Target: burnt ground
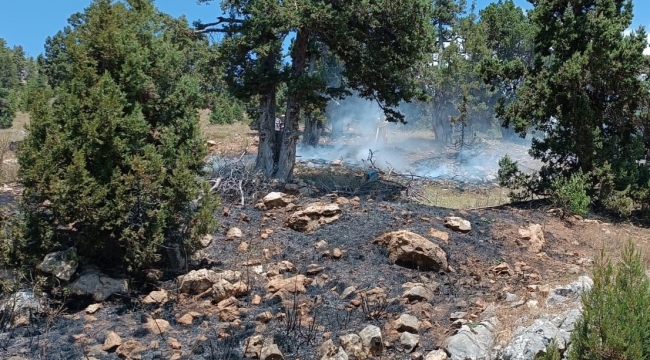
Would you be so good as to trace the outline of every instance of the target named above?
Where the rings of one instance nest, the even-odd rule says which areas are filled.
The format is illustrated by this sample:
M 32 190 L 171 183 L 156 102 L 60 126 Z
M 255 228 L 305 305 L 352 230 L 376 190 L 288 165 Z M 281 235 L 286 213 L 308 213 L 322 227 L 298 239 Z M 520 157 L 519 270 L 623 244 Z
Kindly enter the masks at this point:
M 327 337 L 337 341 L 339 335 L 358 332 L 370 323 L 382 328 L 384 339 L 390 347 L 383 358 L 408 359 L 409 355 L 399 351 L 399 336 L 391 324 L 400 314 L 409 313 L 423 321 L 418 352 L 424 353 L 437 348 L 453 331 L 449 315 L 457 311 L 467 311 L 470 321 L 477 321 L 488 304 L 497 304 L 497 317 L 506 291 L 528 298 L 534 298 L 526 286 L 566 283 L 589 271 L 589 267 L 597 249 L 603 246 L 614 256 L 626 238 L 643 245 L 650 239 L 648 230 L 628 224 L 617 224 L 576 218 L 562 219 L 548 213 L 543 204 L 531 208 L 506 206 L 472 211 L 455 211 L 410 203 L 380 201 L 364 198 L 343 206 L 339 220 L 322 226 L 311 234 L 295 231 L 285 226 L 285 220 L 291 214 L 283 209 L 263 211 L 251 206 L 228 205 L 219 216 L 220 230 L 192 268 L 239 271 L 251 288 L 248 294 L 238 298 L 237 311 L 222 312 L 209 298 L 179 294 L 173 279 L 139 285 L 132 294 L 113 295 L 95 314 L 86 314 L 83 309 L 93 301 L 73 297 L 59 309 L 50 310 L 46 315 L 33 318 L 30 324 L 7 330 L 0 335 L 0 358 L 14 357 L 32 359 L 118 359 L 118 354 L 100 349 L 109 331 L 115 331 L 123 341 L 136 340 L 147 348 L 140 354 L 143 359 L 243 359 L 244 340 L 255 333 L 275 340 L 286 359 L 317 359 L 316 349 Z M 438 273 L 406 268 L 392 263 L 388 258 L 386 250 L 371 242 L 378 236 L 393 230 L 408 230 L 424 236 L 439 245 L 447 254 L 452 271 Z M 296 269 L 284 276 L 307 273 L 308 265 L 316 264 L 324 268 L 319 274 L 307 276 L 312 280 L 305 293 L 286 297 L 281 301 L 277 298 L 265 299 L 267 279 L 249 264 L 261 264 L 264 270 L 280 261 L 289 261 Z M 546 239 L 542 253 L 529 253 L 517 230 L 532 223 L 542 224 Z M 420 282 L 437 288 L 431 301 L 409 304 L 401 296 L 406 282 Z M 344 299 L 339 295 L 350 285 L 359 291 L 380 288 L 387 294 L 387 300 L 373 301 L 354 295 Z M 454 214 L 471 221 L 472 230 L 464 235 L 445 228 L 444 217 Z M 146 305 L 141 300 L 150 290 L 167 289 L 171 300 L 162 305 Z M 168 320 L 170 329 L 158 335 L 145 323 L 151 318 Z M 507 274 L 496 274 L 492 269 L 503 262 L 522 270 Z M 508 309 L 498 333 L 507 334 L 513 325 L 506 317 L 514 315 Z M 228 240 L 225 233 L 232 227 L 241 228 L 242 239 Z M 181 325 L 177 320 L 188 312 L 196 312 L 192 325 Z M 449 233 L 447 242 L 429 235 L 432 229 Z M 255 319 L 268 310 L 273 317 L 265 324 Z M 323 254 L 327 251 L 333 252 L 336 247 L 344 254 L 338 259 Z M 303 205 L 319 199 L 305 197 L 298 200 L 296 204 Z M 327 246 L 316 249 L 315 244 L 323 239 Z M 256 295 L 263 297 L 260 305 L 253 305 Z M 525 313 L 516 313 L 515 317 L 525 322 Z M 321 197 L 322 202 L 330 202 L 333 197 Z M 249 249 L 243 249 L 242 242 L 246 242 Z

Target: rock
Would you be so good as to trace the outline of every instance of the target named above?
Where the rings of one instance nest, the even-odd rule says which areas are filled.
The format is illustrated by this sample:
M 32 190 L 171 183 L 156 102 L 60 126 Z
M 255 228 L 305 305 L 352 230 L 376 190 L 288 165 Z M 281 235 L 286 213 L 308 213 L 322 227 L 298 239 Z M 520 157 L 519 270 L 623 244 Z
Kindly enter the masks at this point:
M 284 279 L 276 279 L 272 280 L 266 285 L 267 293 L 271 294 L 277 292 L 281 290 L 291 293 L 302 293 L 306 291 L 305 286 L 307 282 L 307 278 L 303 275 L 298 275 L 293 277 Z
M 334 248 L 332 252 L 332 258 L 336 259 L 340 259 L 343 255 L 343 252 L 338 248 Z
M 427 302 L 432 300 L 434 296 L 433 292 L 427 289 L 423 286 L 414 286 L 405 292 L 402 297 L 406 298 L 411 302 L 423 301 L 427 301 Z
M 162 289 L 158 291 L 153 291 L 146 296 L 143 300 L 143 303 L 148 304 L 163 304 L 168 301 L 169 301 L 168 294 L 164 289 Z
M 134 340 L 129 340 L 124 342 L 117 348 L 115 352 L 119 357 L 127 359 L 142 359 L 140 354 L 146 350 L 145 346 L 139 342 Z
M 72 247 L 64 251 L 60 251 L 47 254 L 42 262 L 36 267 L 42 271 L 51 274 L 60 279 L 68 282 L 76 270 L 78 265 L 76 248 Z
M 441 240 L 446 243 L 449 241 L 449 235 L 447 232 L 438 230 L 433 228 L 431 228 L 429 232 L 429 236 L 431 236 Z
M 503 275 L 510 276 L 514 275 L 514 271 L 511 268 L 506 262 L 502 262 L 491 269 L 492 272 L 497 275 Z
M 217 310 L 220 320 L 226 322 L 231 322 L 237 320 L 239 316 L 239 301 L 233 297 L 220 301 L 217 305 Z
M 325 241 L 323 240 L 320 240 L 314 244 L 314 248 L 316 249 L 320 249 L 325 247 L 329 244 Z
M 377 326 L 371 325 L 367 325 L 359 334 L 363 347 L 369 351 L 375 356 L 380 356 L 383 352 L 384 346 L 381 331 Z
M 445 347 L 450 355 L 450 360 L 464 360 L 468 359 L 479 360 L 486 360 L 491 359 L 490 354 L 494 340 L 493 332 L 494 326 L 497 322 L 496 318 L 487 321 L 483 321 L 472 328 L 464 324 L 459 331 L 454 335 L 447 338 L 444 342 Z
M 551 321 L 543 319 L 537 319 L 532 325 L 524 330 L 522 334 L 515 336 L 507 346 L 503 349 L 502 356 L 502 360 L 533 360 L 545 352 L 547 348 L 553 340 L 556 340 L 559 350 L 563 351 L 566 347 L 566 340 L 570 335 L 564 331 L 557 328 Z
M 412 268 L 423 270 L 442 271 L 448 270 L 448 265 L 446 253 L 439 246 L 419 235 L 405 230 L 390 232 L 382 235 L 373 242 L 381 245 L 387 248 L 389 258 L 397 264 Z
M 271 192 L 262 199 L 263 202 L 267 209 L 270 209 L 278 207 L 284 207 L 290 204 L 294 200 L 292 196 L 279 192 Z
M 200 269 L 198 270 L 193 270 L 186 274 L 177 277 L 177 281 L 180 285 L 178 290 L 182 293 L 191 294 L 197 294 L 202 293 L 209 289 L 221 279 L 225 280 L 232 283 L 240 280 L 241 278 L 241 273 L 237 271 L 228 270 L 218 273 L 212 270 L 204 269 Z
M 361 353 L 363 352 L 363 346 L 361 338 L 356 334 L 345 334 L 347 335 L 340 336 L 339 339 L 341 346 L 347 354 L 351 355 L 356 358 L 359 358 Z
M 149 319 L 149 321 L 147 321 L 146 326 L 153 334 L 158 335 L 162 334 L 169 330 L 170 326 L 169 322 L 163 319 Z
M 578 301 L 582 293 L 589 290 L 593 285 L 593 280 L 587 276 L 580 276 L 578 280 L 567 285 L 557 287 L 551 290 L 546 301 L 546 306 L 555 306 L 570 301 Z
M 243 241 L 238 246 L 237 251 L 241 253 L 245 253 L 247 252 L 249 248 L 249 244 L 247 242 Z
M 264 344 L 264 340 L 263 336 L 258 334 L 250 337 L 245 341 L 244 345 L 245 357 L 250 358 L 258 358 L 260 355 L 262 347 Z
M 233 240 L 237 239 L 242 238 L 243 234 L 242 230 L 240 228 L 236 227 L 232 227 L 228 229 L 226 236 L 227 240 Z
M 94 304 L 88 305 L 85 310 L 86 314 L 93 314 L 100 310 L 102 307 L 103 309 L 103 304 L 101 303 L 96 303 Z
M 72 293 L 78 295 L 92 295 L 95 301 L 104 301 L 111 295 L 117 293 L 123 293 L 128 291 L 128 284 L 126 279 L 113 279 L 98 271 L 99 270 L 89 269 L 83 272 L 76 280 L 69 285 L 69 288 Z
M 460 312 L 455 312 L 450 315 L 450 320 L 453 321 L 466 318 L 468 314 L 467 312 L 462 312 L 462 311 Z
M 416 334 L 420 330 L 421 323 L 416 317 L 409 314 L 403 314 L 396 320 L 396 329 L 400 332 L 408 332 Z
M 350 287 L 345 288 L 341 294 L 340 298 L 345 299 L 349 297 L 349 296 L 354 294 L 356 292 L 357 288 L 353 286 L 348 286 Z
M 324 270 L 324 267 L 317 264 L 310 264 L 307 266 L 306 273 L 306 274 L 311 276 L 316 275 L 320 273 Z
M 446 216 L 444 225 L 452 230 L 464 233 L 471 231 L 471 224 L 469 221 L 459 217 L 451 216 L 453 217 L 447 217 Z
M 347 360 L 348 356 L 344 349 L 335 345 L 331 339 L 329 339 L 320 346 L 317 351 L 317 356 L 322 360 Z
M 187 313 L 185 314 L 179 318 L 177 320 L 178 323 L 185 326 L 189 326 L 193 325 L 193 321 L 194 317 L 189 313 Z
M 444 350 L 440 349 L 429 352 L 424 358 L 424 360 L 447 360 L 448 358 L 447 354 Z
M 202 247 L 205 248 L 209 246 L 213 240 L 213 236 L 210 234 L 206 234 L 199 240 Z
M 262 300 L 261 296 L 257 294 L 255 294 L 252 299 L 251 302 L 252 305 L 256 306 L 261 304 Z
M 108 352 L 114 350 L 122 344 L 122 341 L 120 337 L 116 332 L 110 331 L 107 335 L 107 336 L 102 346 L 102 350 Z
M 212 286 L 212 294 L 215 302 L 217 303 L 234 295 L 235 292 L 234 287 L 231 283 L 224 279 L 218 279 Z
M 182 347 L 181 343 L 175 338 L 171 337 L 167 339 L 168 346 L 169 344 L 171 348 L 177 350 L 182 348 Z
M 36 295 L 30 290 L 21 290 L 10 295 L 5 299 L 0 302 L 0 313 L 12 314 L 15 316 L 29 316 L 42 313 L 44 310 L 44 299 Z
M 283 355 L 276 344 L 267 344 L 262 347 L 260 354 L 260 360 L 282 360 L 284 359 Z
M 414 334 L 407 332 L 403 332 L 400 336 L 400 344 L 403 350 L 409 353 L 413 351 L 418 345 L 420 340 L 420 336 L 416 334 Z
M 541 224 L 532 224 L 527 228 L 519 228 L 519 234 L 522 239 L 528 241 L 527 247 L 530 252 L 537 253 L 541 252 L 542 249 L 545 244 L 545 239 Z
M 322 225 L 331 223 L 339 219 L 341 212 L 342 212 L 338 204 L 327 204 L 323 205 L 319 203 L 309 205 L 303 210 L 298 211 L 292 214 L 287 221 L 287 226 L 297 231 L 310 233 L 314 231 Z

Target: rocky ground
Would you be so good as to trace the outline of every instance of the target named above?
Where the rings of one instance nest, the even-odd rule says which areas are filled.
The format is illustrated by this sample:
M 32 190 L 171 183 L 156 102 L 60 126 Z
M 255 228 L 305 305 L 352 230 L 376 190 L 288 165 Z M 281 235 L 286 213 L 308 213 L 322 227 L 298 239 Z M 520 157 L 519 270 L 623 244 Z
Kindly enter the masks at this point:
M 26 289 L 3 297 L 0 342 L 0 357 L 7 359 L 278 359 L 365 359 L 372 356 L 387 359 L 531 359 L 554 338 L 565 348 L 573 322 L 579 314 L 578 295 L 589 282 L 588 276 L 596 250 L 604 245 L 614 256 L 626 238 L 643 246 L 650 238 L 647 228 L 574 217 L 562 219 L 540 206 L 533 209 L 507 207 L 457 212 L 405 202 L 376 200 L 369 196 L 360 197 L 329 195 L 316 198 L 301 194 L 298 184 L 286 187 L 291 194 L 273 193 L 254 205 L 225 204 L 219 213 L 220 231 L 204 239 L 204 247 L 187 264 L 188 272 L 167 279 L 152 271 L 150 281 L 126 291 L 127 279 L 111 279 L 92 269 L 77 269 L 75 264 L 66 263 L 66 254 L 55 254 L 41 268 L 69 280 L 68 287 L 71 299 L 60 307 L 45 306 L 46 300 Z

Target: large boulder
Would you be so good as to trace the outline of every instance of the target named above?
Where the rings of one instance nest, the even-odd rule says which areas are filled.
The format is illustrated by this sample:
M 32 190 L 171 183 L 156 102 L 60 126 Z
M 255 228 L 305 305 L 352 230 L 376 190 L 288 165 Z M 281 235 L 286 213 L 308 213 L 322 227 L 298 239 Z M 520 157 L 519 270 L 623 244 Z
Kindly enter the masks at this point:
M 406 230 L 391 232 L 385 234 L 374 240 L 374 242 L 387 248 L 389 258 L 397 264 L 411 268 L 416 268 L 421 270 L 444 271 L 448 270 L 448 263 L 446 253 L 439 246 L 420 235 Z
M 490 353 L 494 342 L 494 324 L 498 321 L 495 319 L 483 321 L 472 328 L 464 324 L 459 331 L 454 335 L 447 338 L 444 342 L 445 347 L 450 356 L 450 360 L 464 360 L 468 359 L 477 360 L 487 360 L 492 358 Z
M 181 293 L 196 294 L 202 293 L 213 287 L 213 285 L 225 280 L 230 283 L 238 282 L 241 278 L 241 273 L 238 271 L 227 270 L 222 272 L 218 272 L 207 269 L 201 269 L 197 270 L 193 270 L 186 274 L 177 277 L 177 282 L 179 285 L 179 290 Z
M 339 219 L 342 211 L 337 203 L 325 204 L 316 203 L 308 205 L 304 210 L 297 211 L 291 215 L 287 221 L 287 226 L 297 231 L 306 232 L 310 233 L 314 231 L 324 224 L 328 224 Z
M 68 282 L 76 270 L 78 265 L 76 249 L 73 247 L 66 250 L 47 254 L 44 259 L 37 267 L 41 271 L 51 274 L 60 279 Z
M 97 301 L 103 301 L 113 294 L 118 293 L 124 293 L 128 291 L 128 283 L 126 279 L 117 279 L 111 278 L 95 269 L 86 270 L 73 282 L 69 286 L 72 293 L 78 295 L 90 295 Z
M 561 351 L 566 348 L 567 340 L 570 336 L 568 332 L 558 329 L 551 321 L 543 319 L 537 319 L 530 327 L 520 330 L 511 341 L 509 345 L 505 348 L 502 354 L 502 359 L 507 360 L 533 360 L 545 352 L 547 347 L 555 340 L 558 347 Z

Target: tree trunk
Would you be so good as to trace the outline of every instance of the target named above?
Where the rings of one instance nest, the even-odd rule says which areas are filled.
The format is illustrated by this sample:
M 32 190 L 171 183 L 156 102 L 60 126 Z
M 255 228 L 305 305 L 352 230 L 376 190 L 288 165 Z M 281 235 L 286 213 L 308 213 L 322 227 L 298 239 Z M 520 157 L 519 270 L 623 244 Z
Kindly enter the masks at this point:
M 297 94 L 293 93 L 287 97 L 287 111 L 284 130 L 282 133 L 282 138 L 277 170 L 275 177 L 279 179 L 288 180 L 292 178 L 296 154 L 296 148 L 298 137 L 298 128 L 300 115 L 301 105 Z M 297 32 L 296 38 L 291 56 L 292 58 L 292 67 L 291 80 L 295 81 L 304 75 L 305 71 L 307 47 L 310 34 L 302 29 Z
M 318 145 L 320 137 L 321 127 L 320 121 L 314 116 L 313 112 L 306 112 L 305 115 L 305 128 L 304 128 L 302 141 L 303 145 L 315 147 Z M 315 67 L 316 57 L 314 53 L 311 57 L 309 67 L 309 75 L 312 76 L 315 71 Z
M 262 171 L 265 176 L 272 177 L 275 169 L 277 148 L 279 145 L 276 140 L 275 128 L 276 106 L 276 92 L 273 88 L 270 93 L 260 97 L 260 114 L 258 122 L 259 124 L 259 139 L 258 152 L 256 162 L 256 169 Z

